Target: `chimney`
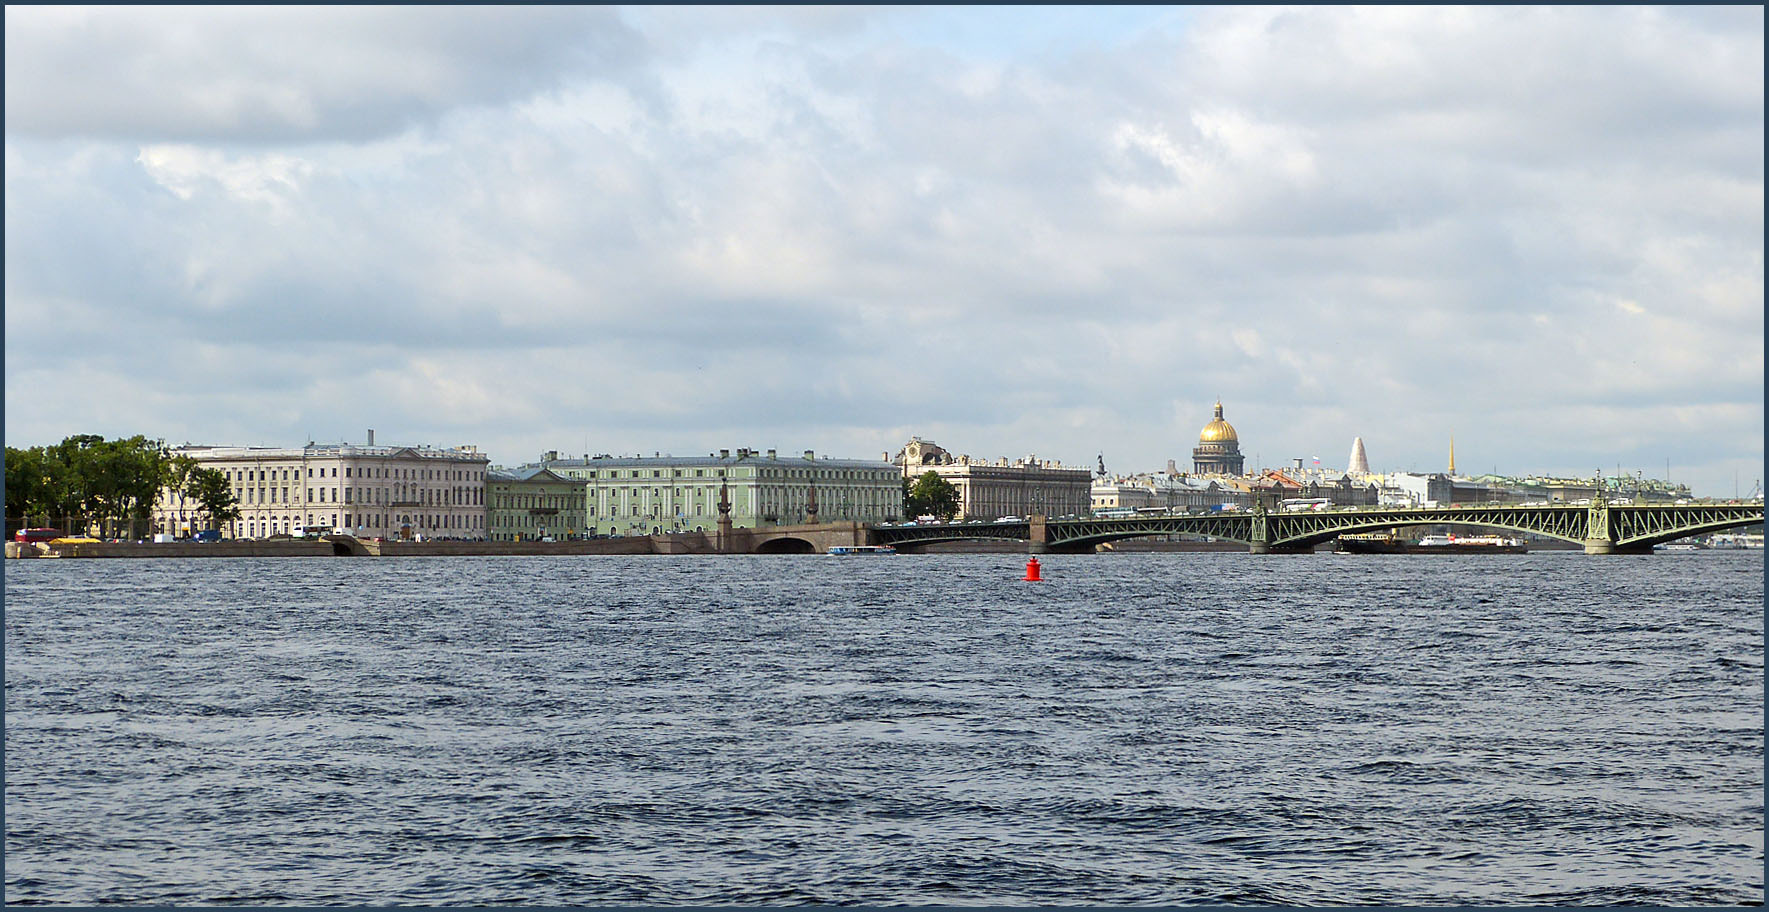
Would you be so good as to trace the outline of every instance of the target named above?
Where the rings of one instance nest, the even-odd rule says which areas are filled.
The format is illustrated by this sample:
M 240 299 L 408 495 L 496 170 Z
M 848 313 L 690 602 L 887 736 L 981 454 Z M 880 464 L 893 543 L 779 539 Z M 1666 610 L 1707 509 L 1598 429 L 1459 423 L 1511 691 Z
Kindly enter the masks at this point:
M 813 450 L 804 450 L 804 458 L 807 460 L 811 460 L 815 459 Z
M 375 433 L 374 429 L 368 429 L 367 434 L 367 445 L 371 447 L 375 445 Z
M 727 448 L 722 448 L 719 452 L 719 458 L 726 459 L 730 457 L 730 450 Z
M 771 448 L 767 450 L 766 454 L 769 459 L 775 459 L 777 450 L 775 448 Z

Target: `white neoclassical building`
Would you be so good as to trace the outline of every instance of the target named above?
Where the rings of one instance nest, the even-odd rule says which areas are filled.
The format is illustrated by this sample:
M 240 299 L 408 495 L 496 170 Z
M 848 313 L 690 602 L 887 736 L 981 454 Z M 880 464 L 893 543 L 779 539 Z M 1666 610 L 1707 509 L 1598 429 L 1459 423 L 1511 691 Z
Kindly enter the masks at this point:
M 486 475 L 489 459 L 475 447 L 375 446 L 371 431 L 368 445 L 311 443 L 299 448 L 184 446 L 171 448 L 172 454 L 191 457 L 204 467 L 224 473 L 237 499 L 240 518 L 220 529 L 224 538 L 256 538 L 296 534 L 298 530 L 344 530 L 361 537 L 482 539 L 486 537 Z M 154 510 L 155 531 L 184 535 L 194 531 L 199 506 L 163 488 Z
M 1065 466 L 1057 461 L 1039 460 L 1035 455 L 1011 461 L 1003 457 L 992 462 L 951 453 L 931 441 L 913 436 L 891 461 L 905 478 L 914 480 L 930 470 L 957 489 L 961 506 L 955 518 L 991 520 L 1010 515 L 1027 516 L 1038 514 L 1050 516 L 1085 515 L 1091 511 L 1092 472 L 1084 468 Z

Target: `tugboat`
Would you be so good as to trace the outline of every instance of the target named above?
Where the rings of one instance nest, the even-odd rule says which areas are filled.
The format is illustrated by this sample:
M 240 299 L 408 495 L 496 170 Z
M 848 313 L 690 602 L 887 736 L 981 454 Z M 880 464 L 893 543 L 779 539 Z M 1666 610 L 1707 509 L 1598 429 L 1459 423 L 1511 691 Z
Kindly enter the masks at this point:
M 1336 550 L 1343 553 L 1382 554 L 1458 554 L 1527 553 L 1527 545 L 1522 539 L 1495 535 L 1459 536 L 1452 534 L 1425 535 L 1416 541 L 1399 538 L 1388 532 L 1369 535 L 1343 535 L 1338 538 Z

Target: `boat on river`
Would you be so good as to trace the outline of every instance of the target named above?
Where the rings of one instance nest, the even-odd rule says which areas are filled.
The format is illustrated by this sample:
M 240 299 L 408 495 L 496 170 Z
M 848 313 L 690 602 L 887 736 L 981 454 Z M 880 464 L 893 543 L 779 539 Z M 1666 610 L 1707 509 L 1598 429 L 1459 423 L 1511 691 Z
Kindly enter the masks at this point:
M 897 554 L 896 549 L 888 545 L 859 545 L 855 546 L 833 546 L 828 549 L 828 555 L 861 555 L 884 554 Z
M 1524 539 L 1495 535 L 1458 536 L 1453 533 L 1426 535 L 1415 541 L 1380 533 L 1369 535 L 1343 535 L 1338 538 L 1336 550 L 1345 553 L 1376 554 L 1470 554 L 1525 553 L 1528 549 Z

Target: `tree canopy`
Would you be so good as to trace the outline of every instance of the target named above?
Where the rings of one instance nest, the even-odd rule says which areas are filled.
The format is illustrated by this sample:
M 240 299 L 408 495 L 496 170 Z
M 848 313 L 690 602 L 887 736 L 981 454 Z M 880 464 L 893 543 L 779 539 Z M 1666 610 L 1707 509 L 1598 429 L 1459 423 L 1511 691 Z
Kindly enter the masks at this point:
M 932 515 L 943 520 L 950 520 L 960 509 L 959 489 L 930 469 L 912 482 L 905 478 L 905 514 L 910 517 Z
M 57 444 L 26 449 L 6 447 L 6 510 L 8 517 L 28 522 L 34 517 L 50 521 L 96 523 L 108 528 L 127 522 L 149 518 L 161 488 L 177 481 L 184 485 L 202 471 L 190 459 L 180 463 L 173 459 L 163 442 L 139 435 L 110 441 L 99 435 L 72 435 Z

